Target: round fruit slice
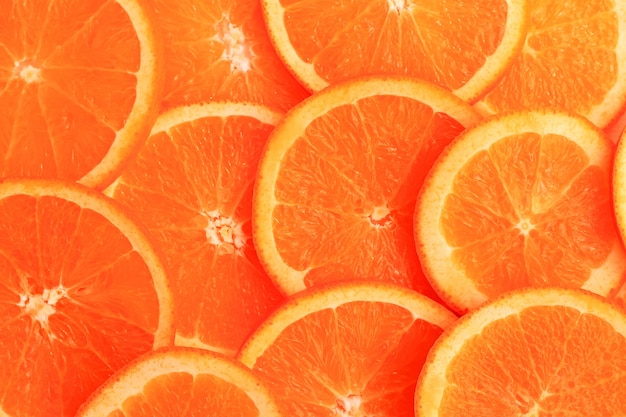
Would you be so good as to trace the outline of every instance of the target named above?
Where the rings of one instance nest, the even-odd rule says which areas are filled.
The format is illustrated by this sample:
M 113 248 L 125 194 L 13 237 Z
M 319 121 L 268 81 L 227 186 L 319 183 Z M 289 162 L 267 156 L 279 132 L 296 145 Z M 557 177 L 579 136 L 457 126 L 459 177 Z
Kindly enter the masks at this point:
M 145 354 L 129 365 L 119 371 L 97 390 L 80 409 L 75 417 L 123 416 L 127 417 L 154 416 L 203 416 L 280 417 L 275 401 L 265 386 L 254 373 L 237 361 L 202 349 L 172 347 Z
M 623 399 L 626 394 L 626 387 L 621 383 L 626 367 L 623 357 L 626 350 L 626 314 L 602 297 L 579 289 L 549 288 L 527 288 L 510 292 L 462 317 L 436 341 L 429 354 L 418 381 L 415 398 L 416 417 L 548 416 L 617 416 L 626 413 Z
M 270 42 L 263 20 L 260 2 L 256 0 L 242 0 L 221 2 L 205 1 L 154 0 L 158 26 L 162 29 L 165 47 L 165 89 L 162 104 L 162 110 L 184 105 L 216 100 L 225 100 L 259 103 L 285 111 L 309 95 L 308 91 L 293 77 L 280 60 Z
M 612 142 L 587 120 L 579 116 L 558 111 L 524 111 L 496 116 L 467 131 L 442 153 L 423 185 L 416 207 L 415 232 L 418 252 L 427 277 L 441 298 L 460 313 L 473 308 L 503 292 L 516 288 L 549 284 L 575 288 L 583 288 L 602 295 L 613 294 L 626 277 L 626 255 L 617 232 L 611 195 L 611 171 L 614 148 Z
M 311 90 L 318 91 L 327 86 L 362 75 L 383 74 L 405 75 L 420 78 L 444 87 L 466 100 L 473 100 L 495 83 L 521 48 L 526 28 L 526 2 L 519 0 L 479 0 L 470 2 L 459 0 L 376 0 L 367 1 L 290 0 L 261 0 L 270 37 L 279 55 L 300 81 Z
M 626 103 L 626 0 L 604 1 L 573 0 L 565 2 L 558 0 L 528 0 L 529 23 L 524 45 L 503 76 L 475 106 L 484 114 L 493 114 L 508 111 L 546 107 L 559 108 L 583 115 L 599 126 L 604 127 L 615 118 Z
M 456 320 L 456 316 L 436 302 L 410 289 L 386 283 L 354 282 L 330 284 L 307 290 L 293 296 L 270 316 L 248 339 L 238 356 L 241 361 L 255 371 L 280 401 L 280 412 L 286 416 L 302 415 L 313 416 L 365 416 L 374 415 L 382 417 L 413 416 L 413 401 L 416 382 L 428 350 L 443 331 Z
M 145 233 L 119 206 L 103 195 L 82 185 L 54 180 L 6 180 L 0 184 L 0 289 L 2 340 L 0 352 L 0 405 L 3 416 L 71 417 L 88 395 L 115 371 L 145 352 L 173 343 L 172 308 L 170 292 L 162 265 Z
M 288 295 L 319 283 L 351 278 L 390 281 L 434 295 L 421 270 L 415 249 L 412 228 L 412 218 L 418 189 L 434 160 L 445 146 L 464 129 L 480 120 L 468 104 L 444 89 L 420 80 L 401 77 L 365 77 L 332 86 L 305 100 L 290 111 L 271 134 L 261 159 L 253 203 L 253 236 L 261 262 L 283 291 Z
M 155 35 L 151 10 L 138 0 L 57 0 L 39 2 L 10 2 L 0 15 L 0 106 L 3 110 L 0 119 L 0 177 L 22 176 L 79 181 L 89 186 L 102 187 L 111 182 L 140 147 L 157 115 L 162 85 L 162 55 Z
M 233 356 L 247 336 L 283 298 L 260 264 L 252 243 L 250 222 L 253 186 L 259 157 L 269 134 L 282 115 L 261 105 L 226 102 L 214 102 L 173 108 L 159 117 L 146 144 L 137 157 L 107 191 L 146 225 L 163 254 L 171 281 L 175 305 L 176 343 L 209 349 Z

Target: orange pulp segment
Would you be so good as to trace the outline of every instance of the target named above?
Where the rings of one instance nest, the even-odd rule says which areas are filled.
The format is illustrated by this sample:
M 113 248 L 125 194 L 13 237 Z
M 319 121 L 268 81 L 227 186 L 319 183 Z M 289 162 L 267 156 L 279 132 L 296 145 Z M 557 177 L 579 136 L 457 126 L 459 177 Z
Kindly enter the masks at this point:
M 415 250 L 412 229 L 412 219 L 417 191 L 431 164 L 445 146 L 462 131 L 480 120 L 469 105 L 447 91 L 430 83 L 405 77 L 384 76 L 359 78 L 330 87 L 305 100 L 288 112 L 271 134 L 260 162 L 253 203 L 253 236 L 260 260 L 269 274 L 287 295 L 320 283 L 346 279 L 364 279 L 394 282 L 435 296 L 423 275 Z
M 173 108 L 159 116 L 150 136 L 138 156 L 107 192 L 143 222 L 162 251 L 171 281 L 174 297 L 177 344 L 201 347 L 232 355 L 251 331 L 283 297 L 263 270 L 252 244 L 250 223 L 253 187 L 258 160 L 269 133 L 282 115 L 262 105 L 228 102 L 213 102 Z
M 173 343 L 172 311 L 170 292 L 161 262 L 142 228 L 112 201 L 87 187 L 55 180 L 5 180 L 0 186 L 0 274 L 3 278 L 0 284 L 0 322 L 2 326 L 2 347 L 0 354 L 0 405 L 3 415 L 12 416 L 71 417 L 90 393 L 115 371 L 145 352 Z
M 207 416 L 234 415 L 244 417 L 280 417 L 275 401 L 265 386 L 254 373 L 237 361 L 205 350 L 179 347 L 172 347 L 145 354 L 115 374 L 92 395 L 80 409 L 76 417 L 92 417 L 109 416 L 113 417 L 192 416 Z
M 617 144 L 613 162 L 612 181 L 612 195 L 614 210 L 618 230 L 622 243 L 626 242 L 626 138 L 626 131 L 622 131 L 617 138 Z M 626 308 L 626 281 L 617 292 L 614 297 L 616 301 Z
M 273 48 L 264 25 L 259 2 L 254 0 L 232 0 L 217 2 L 190 0 L 154 0 L 158 26 L 162 29 L 165 42 L 165 90 L 162 102 L 162 110 L 188 104 L 217 100 L 254 102 L 285 111 L 310 94 L 286 69 Z
M 327 86 L 359 76 L 375 74 L 391 74 L 417 77 L 444 87 L 466 100 L 473 100 L 492 85 L 508 66 L 522 45 L 526 24 L 526 2 L 519 0 L 481 0 L 470 2 L 455 0 L 375 0 L 366 2 L 354 0 L 340 2 L 317 0 L 261 0 L 270 37 L 281 58 L 301 82 L 311 90 L 318 91 Z
M 508 290 L 529 286 L 554 285 L 583 288 L 605 296 L 614 293 L 624 280 L 626 268 L 626 255 L 617 233 L 611 196 L 611 169 L 615 146 L 596 127 L 582 117 L 559 111 L 541 111 L 524 111 L 494 116 L 462 134 L 441 156 L 435 164 L 418 197 L 414 222 L 418 252 L 426 274 L 436 291 L 445 302 L 459 312 L 464 312 Z
M 604 127 L 615 118 L 626 103 L 626 0 L 573 0 L 564 2 L 559 0 L 528 0 L 529 25 L 523 48 L 499 81 L 475 106 L 484 114 L 493 114 L 502 112 L 543 107 L 559 108 L 581 114 L 599 126 Z
M 156 116 L 162 87 L 162 55 L 153 24 L 151 9 L 138 0 L 94 1 L 59 0 L 40 3 L 28 2 L 10 2 L 0 15 L 0 106 L 3 110 L 0 119 L 0 177 L 20 176 L 54 178 L 77 181 L 93 187 L 103 187 L 110 183 L 143 143 Z
M 436 302 L 412 290 L 390 283 L 354 282 L 330 284 L 307 290 L 293 296 L 273 313 L 250 337 L 239 353 L 238 358 L 257 373 L 280 402 L 279 406 L 283 415 L 329 416 L 334 414 L 349 416 L 374 415 L 382 417 L 401 416 L 412 417 L 415 385 L 427 352 L 440 334 L 456 320 L 456 316 Z
M 622 354 L 626 351 L 626 315 L 607 300 L 594 294 L 578 289 L 550 288 L 528 288 L 508 293 L 461 318 L 436 341 L 429 354 L 417 385 L 415 401 L 416 417 L 436 417 L 533 416 L 547 415 L 572 416 L 576 415 L 595 416 L 623 415 L 626 411 L 623 401 L 626 390 L 621 381 L 626 369 Z

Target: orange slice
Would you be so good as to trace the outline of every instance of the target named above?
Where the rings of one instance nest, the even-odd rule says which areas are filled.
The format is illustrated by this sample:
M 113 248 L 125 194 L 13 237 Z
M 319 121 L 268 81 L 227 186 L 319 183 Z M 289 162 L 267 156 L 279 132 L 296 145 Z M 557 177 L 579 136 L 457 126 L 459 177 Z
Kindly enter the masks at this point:
M 214 102 L 175 108 L 163 113 L 158 119 L 146 144 L 134 161 L 107 191 L 145 224 L 162 252 L 171 280 L 175 306 L 176 343 L 209 349 L 233 355 L 247 336 L 283 298 L 259 263 L 252 241 L 250 223 L 253 186 L 259 157 L 270 132 L 282 115 L 261 105 L 227 102 Z
M 349 282 L 331 284 L 307 290 L 293 296 L 270 316 L 248 339 L 238 356 L 241 361 L 255 371 L 279 400 L 280 409 L 283 416 L 305 415 L 310 416 L 413 416 L 413 400 L 416 382 L 427 352 L 440 334 L 456 320 L 456 316 L 436 302 L 410 289 L 385 283 Z
M 394 282 L 434 295 L 422 273 L 414 246 L 412 219 L 418 189 L 433 161 L 444 147 L 466 127 L 475 124 L 479 119 L 470 106 L 446 90 L 420 80 L 402 77 L 365 77 L 332 86 L 302 102 L 291 110 L 271 134 L 260 162 L 253 203 L 253 236 L 261 262 L 280 288 L 288 295 L 319 283 L 347 279 L 370 279 Z
M 127 417 L 154 416 L 209 416 L 280 417 L 275 401 L 267 389 L 257 376 L 239 362 L 205 350 L 179 347 L 171 347 L 143 355 L 139 358 L 118 372 L 97 390 L 80 409 L 75 417 L 123 416 Z
M 622 242 L 626 242 L 626 138 L 626 130 L 623 130 L 617 138 L 617 146 L 613 162 L 612 181 L 612 193 L 614 209 L 618 231 Z M 615 299 L 626 308 L 626 281 L 615 295 Z M 626 121 L 626 113 L 624 117 Z
M 602 295 L 613 294 L 626 277 L 626 254 L 617 233 L 611 196 L 611 169 L 615 146 L 595 126 L 582 117 L 558 111 L 527 111 L 498 115 L 465 132 L 441 155 L 424 184 L 416 206 L 415 229 L 418 252 L 426 274 L 436 291 L 448 305 L 460 312 L 473 308 L 505 291 L 517 288 L 547 284 L 586 289 Z
M 89 394 L 115 371 L 145 352 L 173 343 L 172 312 L 170 294 L 163 267 L 143 229 L 116 204 L 98 192 L 74 183 L 55 180 L 5 180 L 0 185 L 0 289 L 2 340 L 0 355 L 0 414 L 7 416 L 71 417 Z
M 260 3 L 255 0 L 202 1 L 192 0 L 154 0 L 158 26 L 162 29 L 165 42 L 165 90 L 162 105 L 163 110 L 183 105 L 216 100 L 227 100 L 259 103 L 284 111 L 310 94 L 289 72 L 278 57 L 270 42 L 263 20 Z
M 550 288 L 546 289 L 530 288 L 511 292 L 461 318 L 436 341 L 428 356 L 417 385 L 415 400 L 416 417 L 544 416 L 616 416 L 626 414 L 626 408 L 623 401 L 626 389 L 622 381 L 626 368 L 623 358 L 626 347 L 626 314 L 605 299 L 579 289 Z
M 599 126 L 604 127 L 615 118 L 626 103 L 626 0 L 603 1 L 574 0 L 565 2 L 558 0 L 528 0 L 529 24 L 524 46 L 501 79 L 475 106 L 484 114 L 493 114 L 508 111 L 545 107 L 560 108 L 583 115 Z
M 0 177 L 20 176 L 54 178 L 77 181 L 93 187 L 104 187 L 114 179 L 143 143 L 156 116 L 162 87 L 162 52 L 155 34 L 151 9 L 138 0 L 90 1 L 59 0 L 39 2 L 10 2 L 0 15 L 0 106 L 3 110 L 0 119 Z
M 279 55 L 300 81 L 311 90 L 317 91 L 329 85 L 362 75 L 383 73 L 417 77 L 450 89 L 463 99 L 472 100 L 489 88 L 506 69 L 522 45 L 526 28 L 526 2 L 519 0 L 481 0 L 470 2 L 458 0 L 432 0 L 428 1 L 400 0 L 347 1 L 313 0 L 261 0 L 270 37 Z

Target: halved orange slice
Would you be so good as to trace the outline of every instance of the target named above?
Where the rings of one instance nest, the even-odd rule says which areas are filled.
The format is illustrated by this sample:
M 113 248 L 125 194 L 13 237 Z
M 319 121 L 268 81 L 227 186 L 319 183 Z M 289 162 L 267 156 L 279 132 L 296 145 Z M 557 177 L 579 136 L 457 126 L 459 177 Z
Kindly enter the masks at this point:
M 283 298 L 258 261 L 251 234 L 252 195 L 258 161 L 270 133 L 283 114 L 258 104 L 227 102 L 211 102 L 173 108 L 160 115 L 144 147 L 135 159 L 107 191 L 130 212 L 140 218 L 161 250 L 172 288 L 175 310 L 176 344 L 199 347 L 234 355 L 249 334 Z
M 626 350 L 626 313 L 604 298 L 580 289 L 548 288 L 527 288 L 507 293 L 461 318 L 437 340 L 430 351 L 417 385 L 415 401 L 416 417 L 552 416 L 617 416 L 626 414 L 624 400 L 626 388 L 622 382 L 626 367 L 623 357 Z
M 163 55 L 151 7 L 139 0 L 92 0 L 86 1 L 64 0 L 38 2 L 4 2 L 0 15 L 0 151 L 0 178 L 21 176 L 79 181 L 89 186 L 102 188 L 111 182 L 141 147 L 156 117 L 163 87 Z
M 117 370 L 144 353 L 173 343 L 174 335 L 171 294 L 162 263 L 143 227 L 110 199 L 87 187 L 74 183 L 55 180 L 5 180 L 0 185 L 0 325 L 2 331 L 0 357 L 0 414 L 6 416 L 71 417 L 87 396 Z
M 287 295 L 317 284 L 350 278 L 394 282 L 434 296 L 422 272 L 415 250 L 412 228 L 412 216 L 419 187 L 436 157 L 464 129 L 477 123 L 479 118 L 468 104 L 442 88 L 414 78 L 383 76 L 359 78 L 330 87 L 305 100 L 288 112 L 270 135 L 261 159 L 255 187 L 252 217 L 253 237 L 260 260 L 269 274 Z
M 170 347 L 143 355 L 132 363 L 120 370 L 95 391 L 79 410 L 76 417 L 122 416 L 129 417 L 161 416 L 165 417 L 184 416 L 205 416 L 280 417 L 276 402 L 260 379 L 252 372 L 238 361 L 202 349 L 175 347 Z
M 364 1 L 352 0 L 339 2 L 331 0 L 261 0 L 270 37 L 279 55 L 300 81 L 312 91 L 318 91 L 329 85 L 364 75 L 383 74 L 417 77 L 444 87 L 466 100 L 473 100 L 494 84 L 510 64 L 522 46 L 526 30 L 527 4 L 520 0 L 477 0 L 470 2 L 459 0 L 378 0 Z
M 250 337 L 238 355 L 239 359 L 256 373 L 279 401 L 280 412 L 285 416 L 305 415 L 310 416 L 361 416 L 374 415 L 382 417 L 413 416 L 413 401 L 416 382 L 427 353 L 442 331 L 456 321 L 456 316 L 438 303 L 412 290 L 392 284 L 353 281 L 344 283 L 334 283 L 307 290 L 293 296 L 273 313 Z
M 516 112 L 494 116 L 462 134 L 442 153 L 421 189 L 414 220 L 417 248 L 426 275 L 441 298 L 459 312 L 465 312 L 508 290 L 529 286 L 556 285 L 573 288 L 583 288 L 605 296 L 613 294 L 626 278 L 626 253 L 617 232 L 611 193 L 611 172 L 615 148 L 612 142 L 588 120 L 580 116 L 560 111 L 545 110 Z

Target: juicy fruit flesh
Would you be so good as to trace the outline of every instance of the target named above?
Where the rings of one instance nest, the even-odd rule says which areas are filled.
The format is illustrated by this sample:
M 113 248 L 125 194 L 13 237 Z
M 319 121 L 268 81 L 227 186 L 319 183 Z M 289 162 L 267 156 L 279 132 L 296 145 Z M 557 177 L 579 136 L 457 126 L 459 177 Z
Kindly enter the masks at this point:
M 259 4 L 255 1 L 242 0 L 223 2 L 218 5 L 213 2 L 183 2 L 175 0 L 155 0 L 158 25 L 163 29 L 166 63 L 165 89 L 162 110 L 193 103 L 221 100 L 233 100 L 266 104 L 270 107 L 286 110 L 307 96 L 308 92 L 287 72 L 270 44 L 264 25 Z
M 517 314 L 491 323 L 478 334 L 468 338 L 447 368 L 445 378 L 449 384 L 444 392 L 439 412 L 441 416 L 534 415 L 538 412 L 557 415 L 612 415 L 617 410 L 623 409 L 620 402 L 624 395 L 623 384 L 618 383 L 625 371 L 622 358 L 626 345 L 626 338 L 602 319 L 591 314 L 584 314 L 570 307 L 538 306 L 525 308 Z
M 287 327 L 256 361 L 254 368 L 281 401 L 283 415 L 300 415 L 325 416 L 333 413 L 343 416 L 376 415 L 403 416 L 413 415 L 412 404 L 417 377 L 429 348 L 443 330 L 437 326 L 416 318 L 407 310 L 399 306 L 380 302 L 349 302 L 332 309 L 325 309 L 310 314 Z M 300 341 L 297 345 L 289 341 Z
M 415 76 L 451 89 L 458 89 L 469 80 L 495 51 L 502 39 L 507 10 L 507 2 L 494 0 L 476 1 L 471 10 L 459 0 L 436 1 L 380 0 L 366 2 L 354 1 L 325 4 L 323 8 L 312 8 L 310 0 L 280 2 L 285 9 L 284 24 L 289 35 L 289 40 L 303 61 L 314 65 L 317 73 L 331 84 L 360 75 L 380 72 Z M 440 53 L 442 45 L 446 45 L 446 54 Z
M 99 214 L 56 197 L 13 196 L 0 200 L 0 212 L 12 221 L 0 222 L 0 253 L 0 275 L 4 277 L 0 290 L 0 298 L 4 306 L 1 310 L 3 332 L 9 335 L 0 354 L 2 362 L 13 366 L 5 367 L 0 390 L 3 410 L 11 415 L 19 410 L 33 416 L 44 415 L 52 410 L 63 415 L 71 415 L 86 396 L 117 369 L 136 356 L 153 348 L 154 336 L 158 326 L 159 306 L 150 271 L 123 235 Z
M 154 378 L 147 383 L 140 394 L 128 396 L 120 408 L 120 415 L 129 415 L 135 417 L 161 415 L 173 416 L 186 414 L 193 409 L 193 415 L 199 415 L 200 409 L 212 415 L 228 415 L 232 413 L 235 403 L 237 415 L 255 417 L 259 416 L 259 411 L 251 399 L 242 389 L 215 376 L 207 374 L 194 375 L 184 372 L 174 372 Z M 181 396 L 181 392 L 186 394 Z
M 437 155 L 463 128 L 460 123 L 420 102 L 409 98 L 389 96 L 363 98 L 354 104 L 339 106 L 312 122 L 302 137 L 298 138 L 282 160 L 275 187 L 276 205 L 273 214 L 277 251 L 290 267 L 304 272 L 307 285 L 348 277 L 386 279 L 428 292 L 414 248 L 412 232 L 412 217 L 417 191 L 414 186 L 421 183 Z
M 273 127 L 252 117 L 234 114 L 228 117 L 208 116 L 206 111 L 203 116 L 190 121 L 181 121 L 164 131 L 151 136 L 133 164 L 128 167 L 116 185 L 113 197 L 141 218 L 162 250 L 165 262 L 169 269 L 176 311 L 177 343 L 202 347 L 233 356 L 250 331 L 282 297 L 263 271 L 252 244 L 250 220 L 253 179 L 258 157 L 269 133 Z M 156 165 L 161 173 L 157 176 L 151 175 Z
M 480 291 L 491 297 L 510 289 L 549 282 L 567 287 L 580 287 L 588 278 L 592 269 L 602 265 L 611 251 L 616 237 L 614 220 L 605 213 L 612 213 L 608 174 L 598 166 L 589 165 L 589 159 L 582 149 L 572 141 L 557 135 L 539 135 L 530 133 L 505 138 L 483 151 L 479 152 L 461 168 L 454 180 L 453 191 L 445 200 L 440 219 L 444 237 L 453 250 L 452 261 L 474 281 Z
M 500 81 L 489 92 L 483 102 L 490 108 L 489 113 L 544 107 L 560 108 L 583 114 L 602 126 L 610 121 L 605 114 L 595 113 L 595 106 L 603 106 L 603 100 L 618 80 L 621 63 L 615 48 L 619 49 L 619 17 L 616 12 L 617 2 L 601 0 L 592 2 L 581 0 L 564 2 L 556 0 L 529 1 L 529 27 L 524 47 Z M 618 109 L 609 109 L 610 114 Z
M 73 180 L 80 179 L 102 160 L 129 116 L 135 99 L 140 56 L 139 41 L 126 12 L 115 2 L 91 1 L 78 3 L 70 8 L 54 7 L 35 11 L 16 1 L 0 18 L 0 107 L 6 110 L 0 120 L 0 177 L 19 176 L 55 177 Z M 116 22 L 116 25 L 106 25 L 100 22 Z

